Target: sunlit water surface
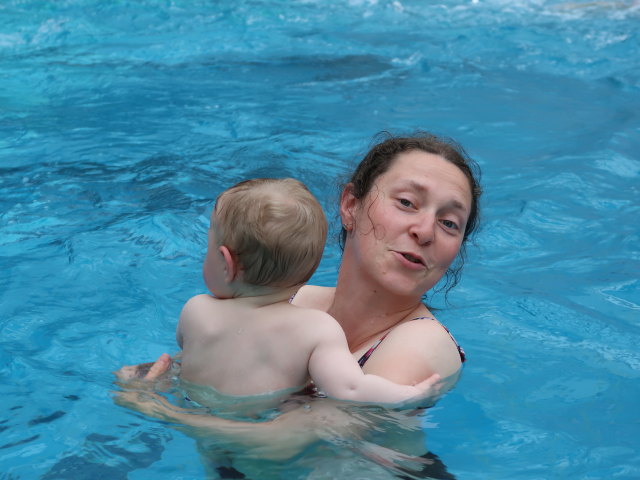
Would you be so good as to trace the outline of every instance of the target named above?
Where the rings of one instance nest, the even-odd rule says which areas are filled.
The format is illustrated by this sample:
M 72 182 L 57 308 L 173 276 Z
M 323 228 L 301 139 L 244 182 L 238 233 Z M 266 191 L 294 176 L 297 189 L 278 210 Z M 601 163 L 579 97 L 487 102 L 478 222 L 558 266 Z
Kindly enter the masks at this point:
M 175 351 L 174 332 L 179 309 L 191 295 L 205 291 L 199 274 L 212 199 L 226 186 L 251 176 L 292 176 L 303 180 L 320 199 L 334 225 L 339 181 L 365 150 L 376 131 L 425 129 L 458 139 L 483 168 L 483 227 L 469 253 L 462 283 L 448 295 L 431 298 L 440 318 L 463 344 L 469 359 L 458 388 L 418 419 L 425 437 L 417 450 L 435 453 L 451 476 L 460 479 L 639 479 L 640 317 L 640 7 L 632 2 L 338 0 L 208 2 L 204 1 L 6 1 L 0 7 L 0 389 L 3 407 L 0 422 L 0 479 L 202 478 L 206 469 L 191 436 L 113 404 L 113 369 Z M 338 438 L 316 444 L 285 464 L 243 458 L 237 466 L 253 478 L 421 478 L 412 460 L 392 455 L 401 447 L 376 430 L 363 442 Z M 333 285 L 340 255 L 332 240 L 313 282 Z M 352 414 L 377 417 L 398 435 L 410 429 L 398 413 L 375 409 Z

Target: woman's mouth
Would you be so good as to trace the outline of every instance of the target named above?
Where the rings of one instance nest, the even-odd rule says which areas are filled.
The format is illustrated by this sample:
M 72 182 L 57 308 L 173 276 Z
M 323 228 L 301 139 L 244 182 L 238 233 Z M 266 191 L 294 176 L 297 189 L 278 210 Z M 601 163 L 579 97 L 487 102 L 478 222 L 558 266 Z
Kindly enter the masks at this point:
M 408 261 L 414 264 L 418 265 L 425 266 L 425 262 L 424 261 L 421 257 L 414 255 L 410 253 L 402 252 L 397 252 Z

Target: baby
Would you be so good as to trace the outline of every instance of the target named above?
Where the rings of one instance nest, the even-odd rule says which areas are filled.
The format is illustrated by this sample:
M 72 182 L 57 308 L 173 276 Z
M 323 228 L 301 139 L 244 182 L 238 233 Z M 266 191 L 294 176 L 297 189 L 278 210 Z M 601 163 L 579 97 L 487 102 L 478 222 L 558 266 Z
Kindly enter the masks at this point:
M 208 247 L 203 269 L 205 283 L 213 296 L 204 294 L 191 298 L 182 310 L 176 335 L 182 354 L 181 378 L 190 382 L 211 387 L 224 395 L 245 396 L 303 387 L 312 380 L 316 387 L 330 397 L 344 400 L 394 404 L 427 398 L 436 393 L 439 376 L 435 375 L 413 386 L 399 385 L 380 377 L 363 373 L 349 350 L 343 330 L 334 318 L 324 312 L 290 305 L 290 298 L 311 276 L 320 262 L 327 233 L 327 222 L 319 203 L 302 183 L 292 179 L 253 179 L 233 186 L 218 197 L 212 214 L 208 236 Z

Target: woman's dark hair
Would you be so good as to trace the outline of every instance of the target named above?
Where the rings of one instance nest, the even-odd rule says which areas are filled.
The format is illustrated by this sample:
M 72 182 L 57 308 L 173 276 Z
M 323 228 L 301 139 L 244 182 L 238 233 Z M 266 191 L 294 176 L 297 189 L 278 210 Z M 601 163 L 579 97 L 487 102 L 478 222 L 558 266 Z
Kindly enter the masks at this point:
M 418 132 L 409 136 L 394 136 L 387 132 L 383 132 L 375 137 L 376 143 L 369 151 L 358 165 L 348 182 L 354 186 L 352 192 L 356 199 L 361 200 L 367 195 L 378 177 L 388 171 L 399 154 L 416 150 L 440 156 L 460 169 L 468 181 L 472 198 L 470 211 L 457 261 L 450 267 L 446 274 L 446 281 L 442 288 L 448 292 L 459 282 L 466 255 L 465 245 L 468 239 L 478 227 L 480 212 L 479 201 L 482 191 L 479 181 L 480 177 L 480 169 L 476 162 L 468 156 L 461 145 L 451 139 L 440 137 L 424 132 Z M 346 229 L 342 227 L 339 240 L 340 246 L 344 250 L 347 233 Z

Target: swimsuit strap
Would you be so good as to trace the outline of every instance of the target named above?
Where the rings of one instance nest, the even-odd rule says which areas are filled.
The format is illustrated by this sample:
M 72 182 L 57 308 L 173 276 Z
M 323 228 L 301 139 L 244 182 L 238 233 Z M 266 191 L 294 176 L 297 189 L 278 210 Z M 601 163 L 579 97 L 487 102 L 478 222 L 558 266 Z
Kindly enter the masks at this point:
M 358 360 L 358 363 L 362 368 L 366 362 L 372 354 L 389 333 L 388 331 L 386 334 L 382 336 L 379 340 L 375 342 L 373 346 Z M 453 336 L 450 332 L 444 325 L 440 324 L 445 330 L 447 332 L 454 343 L 458 351 L 462 363 L 466 362 L 466 356 L 464 351 L 457 342 Z M 422 316 L 424 317 L 416 317 L 411 319 L 410 321 L 424 319 L 437 320 L 433 317 Z
M 380 338 L 370 349 L 368 349 L 366 353 L 362 355 L 362 356 L 358 361 L 359 366 L 362 368 L 371 355 L 383 340 L 385 339 L 389 332 L 388 332 Z
M 451 339 L 454 343 L 457 349 L 462 363 L 466 362 L 466 355 L 463 349 L 458 343 L 453 336 L 449 330 L 445 325 L 441 324 L 440 324 L 448 334 Z M 417 317 L 411 320 L 424 319 L 428 319 L 435 320 L 435 318 L 431 317 Z

